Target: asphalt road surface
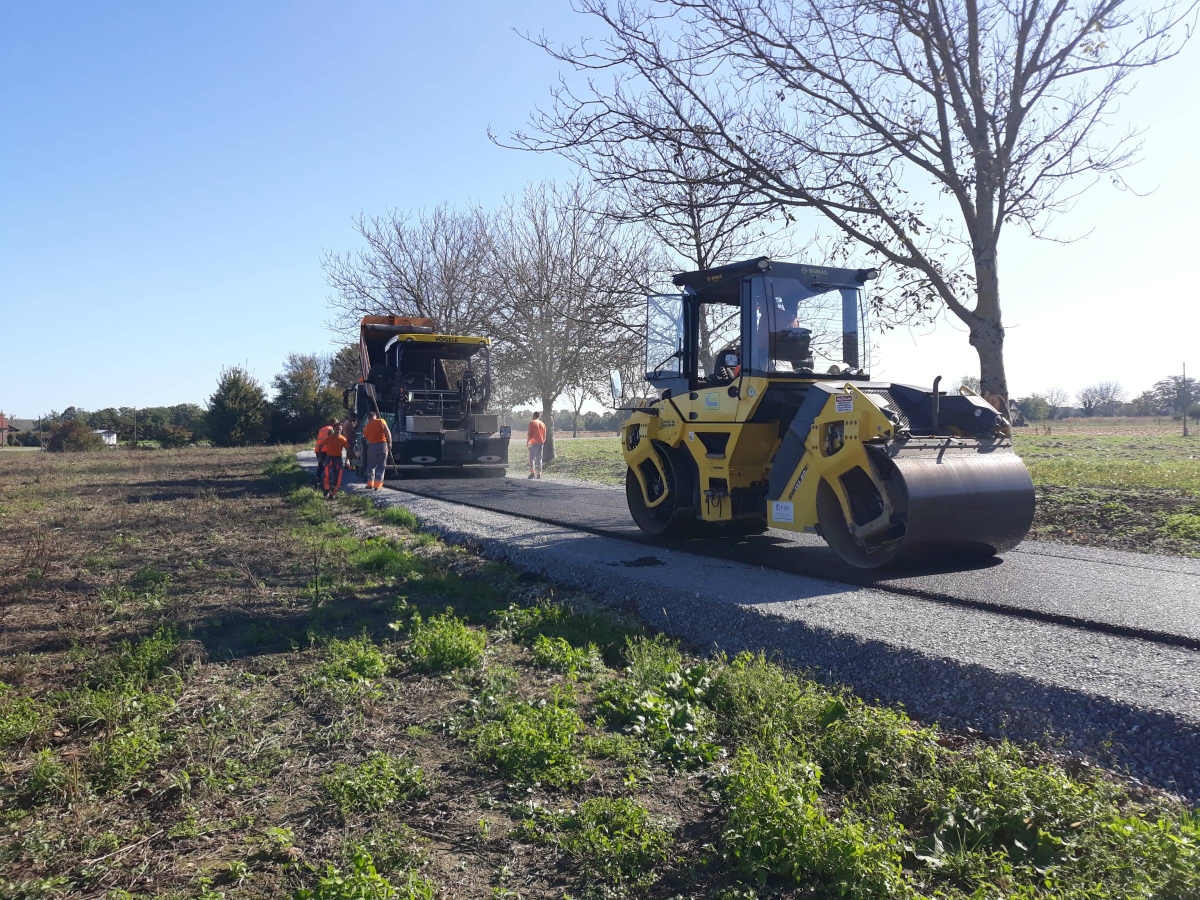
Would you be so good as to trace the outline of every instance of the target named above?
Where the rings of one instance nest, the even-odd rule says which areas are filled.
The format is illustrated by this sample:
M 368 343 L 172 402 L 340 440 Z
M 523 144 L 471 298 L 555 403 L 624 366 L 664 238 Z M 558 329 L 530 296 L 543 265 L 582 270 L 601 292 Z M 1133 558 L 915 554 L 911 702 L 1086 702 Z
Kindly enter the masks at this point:
M 512 515 L 639 543 L 933 601 L 967 606 L 1013 616 L 1200 649 L 1200 561 L 1027 541 L 1003 557 L 968 567 L 859 569 L 846 565 L 818 537 L 774 530 L 752 537 L 669 540 L 649 537 L 639 530 L 628 513 L 623 489 L 548 478 L 541 480 L 511 478 L 410 479 L 389 481 L 389 486 L 412 494 Z

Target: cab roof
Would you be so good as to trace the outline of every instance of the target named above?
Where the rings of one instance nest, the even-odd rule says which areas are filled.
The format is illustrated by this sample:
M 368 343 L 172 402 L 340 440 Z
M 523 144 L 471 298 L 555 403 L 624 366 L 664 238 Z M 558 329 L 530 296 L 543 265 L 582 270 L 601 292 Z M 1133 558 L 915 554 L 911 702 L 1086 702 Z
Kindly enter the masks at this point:
M 844 269 L 798 263 L 778 262 L 764 256 L 719 267 L 677 274 L 671 279 L 674 284 L 694 294 L 704 294 L 706 302 L 740 303 L 740 282 L 744 277 L 765 273 L 798 280 L 816 292 L 840 288 L 860 288 L 867 281 L 877 276 L 875 269 Z

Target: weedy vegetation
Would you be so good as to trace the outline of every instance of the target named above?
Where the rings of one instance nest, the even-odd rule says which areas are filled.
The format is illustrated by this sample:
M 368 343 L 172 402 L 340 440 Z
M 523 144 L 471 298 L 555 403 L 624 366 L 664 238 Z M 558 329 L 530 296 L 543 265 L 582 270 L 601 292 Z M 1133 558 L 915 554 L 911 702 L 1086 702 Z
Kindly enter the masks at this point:
M 1001 898 L 1192 898 L 1200 895 L 1200 815 L 1183 801 L 1047 750 L 950 733 L 797 674 L 758 653 L 704 659 L 593 601 L 423 535 L 407 511 L 379 510 L 359 496 L 327 503 L 291 459 L 264 449 L 21 457 L 20 477 L 0 478 L 0 634 L 0 898 L 447 898 L 678 897 Z M 1189 518 L 1168 526 L 1188 533 Z

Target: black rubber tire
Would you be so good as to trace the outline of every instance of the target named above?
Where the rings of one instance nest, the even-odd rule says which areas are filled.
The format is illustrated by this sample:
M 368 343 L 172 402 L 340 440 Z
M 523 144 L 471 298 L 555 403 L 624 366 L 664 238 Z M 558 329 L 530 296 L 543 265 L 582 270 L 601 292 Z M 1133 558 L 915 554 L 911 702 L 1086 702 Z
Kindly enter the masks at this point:
M 695 529 L 695 514 L 691 502 L 691 477 L 680 457 L 669 448 L 657 447 L 660 460 L 669 483 L 670 493 L 666 501 L 658 507 L 648 507 L 639 482 L 632 469 L 627 467 L 626 482 L 627 503 L 632 517 L 642 531 L 653 536 L 665 536 L 680 537 L 689 536 Z M 657 494 L 654 484 L 650 484 L 652 496 Z

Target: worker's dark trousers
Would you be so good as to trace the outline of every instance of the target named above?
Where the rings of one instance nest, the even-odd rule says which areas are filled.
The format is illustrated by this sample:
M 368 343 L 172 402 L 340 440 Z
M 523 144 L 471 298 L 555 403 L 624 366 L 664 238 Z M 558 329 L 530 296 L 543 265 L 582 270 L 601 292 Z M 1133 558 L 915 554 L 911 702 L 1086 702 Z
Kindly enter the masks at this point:
M 325 490 L 335 495 L 340 488 L 343 474 L 343 462 L 340 456 L 328 458 L 325 464 L 324 473 L 324 481 L 323 485 Z
M 366 448 L 365 465 L 367 473 L 367 482 L 371 484 L 378 483 L 382 484 L 385 476 L 388 447 L 387 442 L 369 443 Z
M 324 473 L 328 455 L 322 452 L 316 452 L 317 466 L 317 481 L 318 485 L 322 485 L 324 482 Z

